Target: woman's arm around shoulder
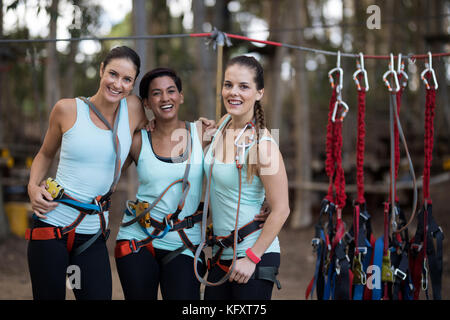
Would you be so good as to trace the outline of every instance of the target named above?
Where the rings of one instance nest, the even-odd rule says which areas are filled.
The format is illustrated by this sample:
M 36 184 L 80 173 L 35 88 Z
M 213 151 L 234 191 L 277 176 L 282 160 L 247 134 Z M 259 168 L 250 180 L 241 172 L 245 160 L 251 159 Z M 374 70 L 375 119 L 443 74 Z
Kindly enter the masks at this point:
M 136 166 L 137 166 L 141 150 L 142 142 L 142 134 L 140 130 L 135 132 L 133 136 L 129 154 L 127 158 L 122 167 L 122 173 L 124 173 L 131 163 L 134 162 Z
M 145 113 L 143 105 L 140 98 L 135 95 L 130 95 L 126 98 L 127 102 L 129 116 L 130 128 L 131 133 L 132 133 L 141 129 L 147 124 L 148 120 Z

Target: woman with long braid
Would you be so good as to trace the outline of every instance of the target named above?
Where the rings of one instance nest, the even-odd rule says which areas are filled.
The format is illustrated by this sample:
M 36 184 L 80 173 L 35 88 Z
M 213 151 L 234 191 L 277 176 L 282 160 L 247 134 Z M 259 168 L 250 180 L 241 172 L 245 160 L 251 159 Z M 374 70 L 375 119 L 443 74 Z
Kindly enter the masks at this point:
M 280 248 L 277 236 L 289 214 L 288 189 L 287 177 L 282 156 L 277 145 L 266 128 L 264 118 L 264 112 L 260 102 L 264 93 L 263 68 L 255 58 L 246 56 L 239 56 L 230 60 L 226 67 L 222 91 L 223 100 L 227 113 L 218 124 L 218 129 L 205 156 L 204 168 L 209 180 L 210 206 L 212 212 L 213 230 L 214 236 L 209 237 L 215 240 L 208 278 L 209 285 L 205 288 L 205 300 L 230 299 L 253 299 L 258 300 L 271 299 L 273 284 L 279 285 L 276 276 L 280 262 Z M 265 197 L 271 206 L 271 212 L 263 226 L 253 221 Z M 218 285 L 213 285 L 221 282 L 227 272 L 230 280 Z M 238 242 L 234 236 L 238 232 Z

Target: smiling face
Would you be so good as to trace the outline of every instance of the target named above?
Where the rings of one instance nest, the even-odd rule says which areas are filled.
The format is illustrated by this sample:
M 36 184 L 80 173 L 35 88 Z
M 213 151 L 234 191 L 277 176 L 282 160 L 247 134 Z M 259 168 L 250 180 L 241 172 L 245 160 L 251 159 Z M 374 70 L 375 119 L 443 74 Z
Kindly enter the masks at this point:
M 222 95 L 224 104 L 227 111 L 230 115 L 238 117 L 246 121 L 252 121 L 254 114 L 254 110 L 253 108 L 256 101 L 261 99 L 263 95 L 264 89 L 258 90 L 255 81 L 255 71 L 248 67 L 238 64 L 234 64 L 226 68 L 222 90 Z
M 135 66 L 132 61 L 126 58 L 117 58 L 111 60 L 106 66 L 102 63 L 100 70 L 100 90 L 106 100 L 114 104 L 130 94 L 133 89 L 135 77 L 137 72 Z
M 167 76 L 155 77 L 150 83 L 148 94 L 148 98 L 144 98 L 144 104 L 146 107 L 150 107 L 154 114 L 156 119 L 169 120 L 175 118 L 177 118 L 178 114 L 179 105 L 184 102 L 184 98 L 182 93 L 178 91 L 177 87 L 174 81 L 171 77 Z

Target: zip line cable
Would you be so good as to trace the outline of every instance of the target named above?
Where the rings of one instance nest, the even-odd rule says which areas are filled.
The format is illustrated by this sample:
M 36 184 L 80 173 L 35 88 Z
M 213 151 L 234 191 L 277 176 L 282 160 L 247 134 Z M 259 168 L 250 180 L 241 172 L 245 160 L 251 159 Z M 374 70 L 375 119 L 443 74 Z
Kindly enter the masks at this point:
M 43 43 L 64 41 L 62 42 L 81 41 L 91 40 L 98 41 L 125 40 L 138 40 L 161 39 L 173 38 L 202 37 L 207 37 L 214 41 L 220 33 L 226 37 L 224 38 L 234 39 L 265 44 L 274 46 L 283 47 L 319 54 L 337 56 L 338 52 L 318 49 L 272 41 L 255 39 L 240 35 L 221 32 L 216 29 L 212 32 L 206 33 L 172 34 L 150 35 L 116 37 L 88 37 L 66 38 L 40 39 L 0 39 L 0 44 L 23 43 Z M 409 59 L 424 59 L 428 58 L 428 54 L 404 54 L 403 56 Z M 363 55 L 364 59 L 390 59 L 390 55 Z M 359 54 L 353 53 L 340 53 L 341 57 L 359 58 Z M 450 56 L 450 52 L 445 52 L 443 53 L 436 53 L 432 54 L 432 57 L 439 57 Z M 230 45 L 228 41 L 226 45 Z

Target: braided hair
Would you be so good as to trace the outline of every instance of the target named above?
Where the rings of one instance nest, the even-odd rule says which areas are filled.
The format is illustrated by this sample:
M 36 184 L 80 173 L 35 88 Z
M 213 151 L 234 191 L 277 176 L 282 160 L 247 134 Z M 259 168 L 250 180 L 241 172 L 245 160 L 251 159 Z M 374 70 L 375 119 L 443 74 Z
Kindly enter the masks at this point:
M 249 161 L 247 169 L 247 180 L 250 184 L 255 175 L 257 174 L 257 164 L 259 164 L 259 142 L 262 134 L 266 128 L 264 110 L 259 100 L 256 100 L 253 109 L 254 113 L 256 134 L 256 151 L 253 147 L 249 152 L 249 159 L 251 160 L 256 159 L 256 164 L 255 161 Z M 242 66 L 246 67 L 254 72 L 254 81 L 256 85 L 256 89 L 260 90 L 264 89 L 264 73 L 263 69 L 261 65 L 254 57 L 241 55 L 233 58 L 227 63 L 226 68 L 236 64 Z

